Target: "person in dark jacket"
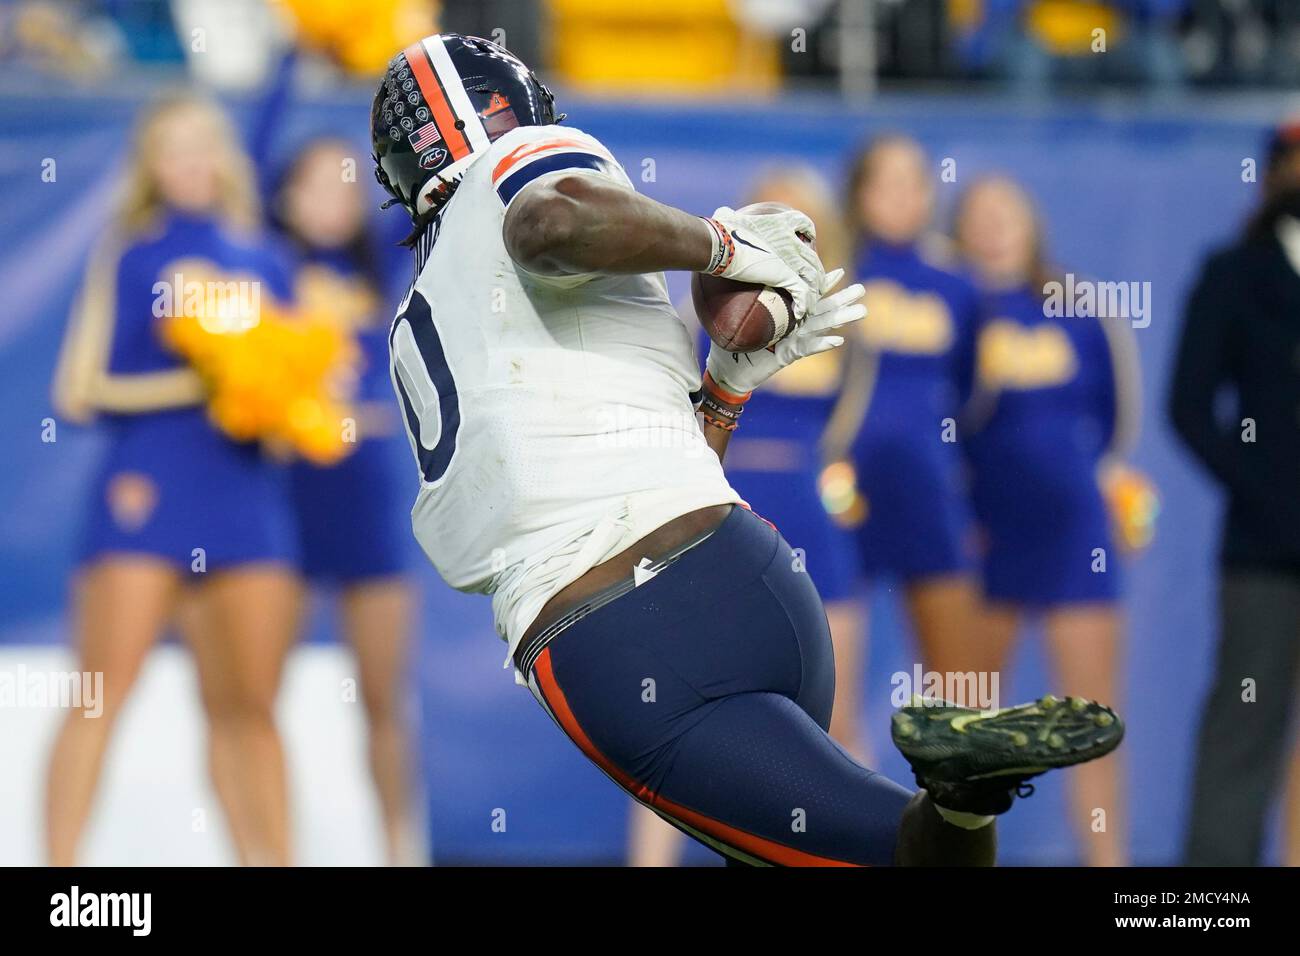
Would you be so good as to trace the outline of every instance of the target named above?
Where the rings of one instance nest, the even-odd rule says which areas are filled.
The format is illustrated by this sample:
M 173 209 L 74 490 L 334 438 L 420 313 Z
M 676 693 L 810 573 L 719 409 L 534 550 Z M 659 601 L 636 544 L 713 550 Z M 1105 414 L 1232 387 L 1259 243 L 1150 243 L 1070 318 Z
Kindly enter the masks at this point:
M 1227 507 L 1220 552 L 1220 634 L 1215 675 L 1205 703 L 1197 753 L 1192 813 L 1185 850 L 1188 865 L 1254 865 L 1260 861 L 1266 818 L 1281 777 L 1300 668 L 1300 122 L 1278 128 L 1270 145 L 1262 203 L 1239 242 L 1209 257 L 1188 303 L 1169 401 L 1169 412 L 1176 432 L 1226 492 Z M 1223 415 L 1225 391 L 1236 404 Z

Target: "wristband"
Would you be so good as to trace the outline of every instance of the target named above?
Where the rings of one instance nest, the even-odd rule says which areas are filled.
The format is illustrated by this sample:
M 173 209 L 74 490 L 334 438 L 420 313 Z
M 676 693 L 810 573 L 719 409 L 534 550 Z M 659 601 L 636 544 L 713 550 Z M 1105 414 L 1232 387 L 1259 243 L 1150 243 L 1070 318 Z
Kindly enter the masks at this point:
M 708 266 L 702 272 L 714 276 L 719 276 L 730 266 L 735 254 L 735 246 L 729 230 L 714 218 L 701 217 L 710 227 L 711 232 L 712 252 Z
M 741 396 L 725 391 L 714 380 L 706 370 L 697 408 L 706 424 L 727 431 L 733 431 L 737 428 L 744 404 L 752 393 L 747 393 Z
M 702 410 L 700 414 L 705 425 L 715 427 L 728 432 L 735 431 L 738 427 L 738 421 L 729 421 L 712 417 L 708 412 Z
M 744 393 L 736 393 L 723 388 L 706 368 L 704 372 L 701 388 L 702 394 L 715 396 L 719 401 L 732 406 L 742 406 L 753 395 L 752 390 Z

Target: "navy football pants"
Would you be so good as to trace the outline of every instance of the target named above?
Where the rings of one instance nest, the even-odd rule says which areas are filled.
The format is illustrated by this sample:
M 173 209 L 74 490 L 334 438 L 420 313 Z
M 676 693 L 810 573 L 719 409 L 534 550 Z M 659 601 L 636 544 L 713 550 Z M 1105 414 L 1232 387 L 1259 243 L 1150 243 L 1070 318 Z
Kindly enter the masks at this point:
M 892 862 L 901 813 L 911 795 L 908 790 L 855 762 L 827 735 L 834 691 L 834 660 L 825 614 L 815 587 L 782 537 L 767 522 L 737 506 L 713 534 L 642 585 L 585 615 L 554 637 L 537 658 L 529 674 L 533 694 L 586 756 L 629 793 L 685 831 L 733 860 L 781 865 L 886 865 Z

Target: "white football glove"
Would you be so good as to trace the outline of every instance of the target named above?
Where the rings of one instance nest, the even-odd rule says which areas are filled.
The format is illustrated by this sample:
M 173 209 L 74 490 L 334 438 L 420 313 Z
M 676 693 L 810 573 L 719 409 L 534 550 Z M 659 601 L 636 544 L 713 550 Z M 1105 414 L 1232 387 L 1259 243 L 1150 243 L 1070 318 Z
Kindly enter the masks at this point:
M 865 318 L 866 308 L 859 301 L 866 292 L 861 284 L 856 284 L 833 294 L 825 294 L 837 284 L 844 274 L 841 268 L 823 276 L 820 288 L 822 292 L 802 324 L 774 346 L 748 353 L 730 352 L 713 344 L 708 355 L 706 367 L 713 381 L 724 390 L 738 396 L 745 396 L 781 369 L 802 358 L 838 347 L 843 344 L 844 338 L 834 332 L 840 327 Z
M 797 323 L 810 312 L 819 296 L 825 271 L 811 243 L 815 240 L 815 228 L 810 218 L 797 210 L 757 214 L 738 212 L 728 207 L 719 207 L 708 221 L 716 231 L 719 225 L 726 232 L 719 235 L 714 247 L 718 252 L 709 274 L 748 283 L 786 289 L 792 297 L 794 318 Z

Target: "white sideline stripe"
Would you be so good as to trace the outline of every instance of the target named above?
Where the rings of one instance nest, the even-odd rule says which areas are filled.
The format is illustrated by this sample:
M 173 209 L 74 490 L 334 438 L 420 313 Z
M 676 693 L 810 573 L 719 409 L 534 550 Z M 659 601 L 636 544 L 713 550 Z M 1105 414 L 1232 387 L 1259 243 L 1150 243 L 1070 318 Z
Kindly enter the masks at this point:
M 204 726 L 192 657 L 181 647 L 166 645 L 151 652 L 114 731 L 82 852 L 85 865 L 233 865 L 235 861 L 219 804 L 208 777 Z M 350 652 L 339 646 L 304 645 L 290 653 L 276 712 L 285 744 L 297 861 L 303 865 L 380 865 L 383 861 L 383 836 L 365 754 L 366 735 L 363 705 L 343 700 L 343 683 L 357 674 Z M 50 747 L 64 712 L 56 708 L 0 706 L 0 862 L 0 866 L 43 865 L 45 775 Z M 15 674 L 21 665 L 29 673 L 66 671 L 77 666 L 74 656 L 63 645 L 14 645 L 0 646 L 0 672 Z
M 442 41 L 436 38 L 427 38 L 421 41 L 430 58 L 433 68 L 445 91 L 455 116 L 465 123 L 464 132 L 469 142 L 473 154 L 488 150 L 490 141 L 476 110 L 471 103 L 460 77 Z

